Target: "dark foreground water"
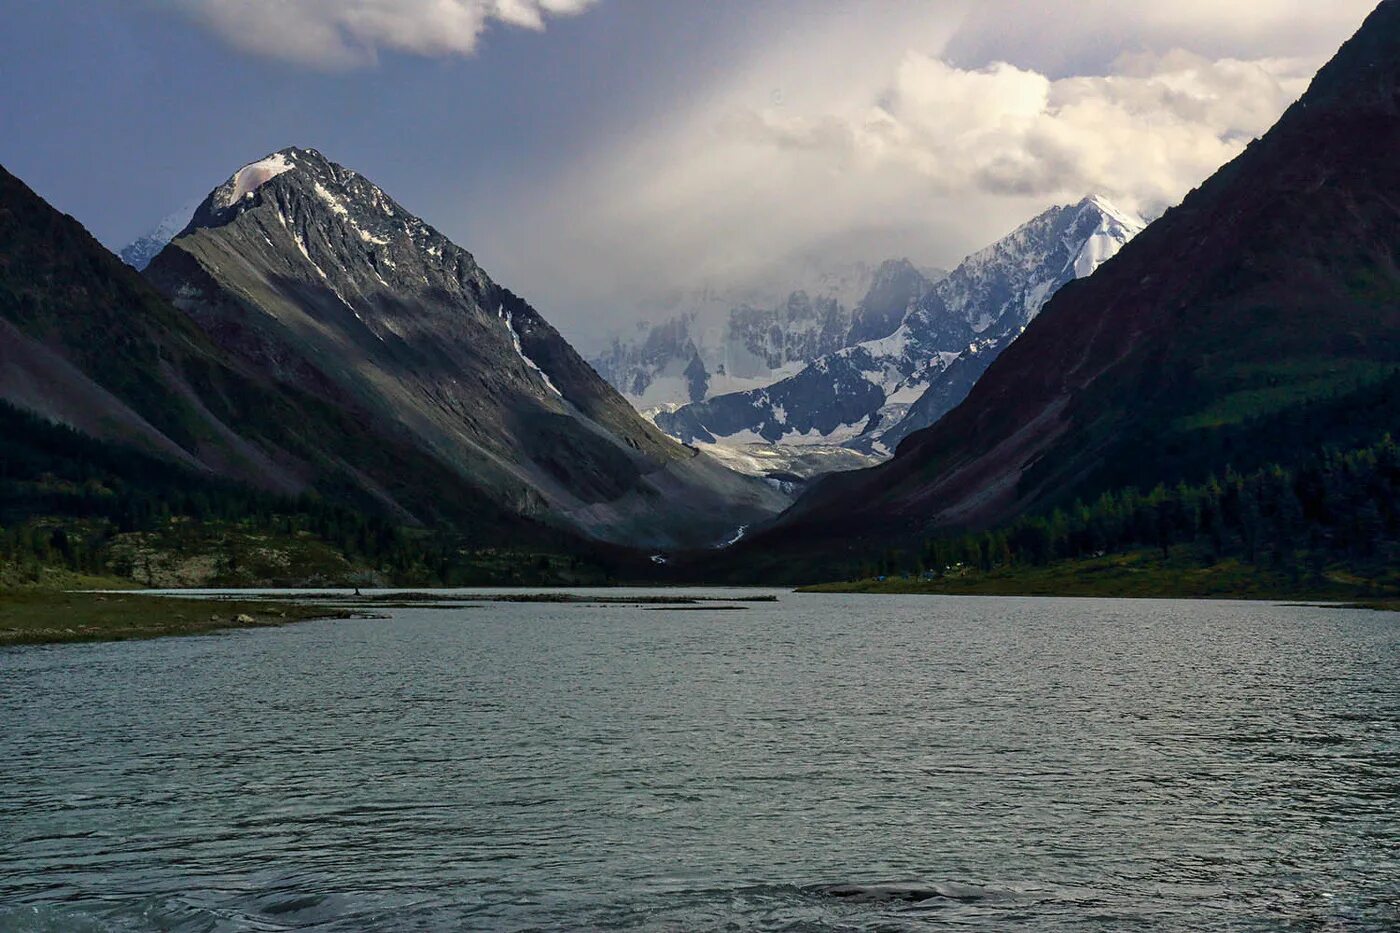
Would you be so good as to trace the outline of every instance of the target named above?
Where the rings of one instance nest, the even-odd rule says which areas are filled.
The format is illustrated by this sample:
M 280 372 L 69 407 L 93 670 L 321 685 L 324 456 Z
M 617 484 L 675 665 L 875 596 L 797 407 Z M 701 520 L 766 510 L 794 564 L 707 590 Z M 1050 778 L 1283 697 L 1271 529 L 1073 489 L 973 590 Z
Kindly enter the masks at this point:
M 330 622 L 189 639 L 0 651 L 0 929 L 78 931 L 584 929 L 729 930 L 1392 930 L 1400 928 L 1400 616 L 1360 611 L 1218 603 L 808 596 L 785 594 L 779 603 L 733 612 L 510 604 L 394 610 L 389 621 Z M 832 897 L 827 886 L 904 882 L 915 901 Z

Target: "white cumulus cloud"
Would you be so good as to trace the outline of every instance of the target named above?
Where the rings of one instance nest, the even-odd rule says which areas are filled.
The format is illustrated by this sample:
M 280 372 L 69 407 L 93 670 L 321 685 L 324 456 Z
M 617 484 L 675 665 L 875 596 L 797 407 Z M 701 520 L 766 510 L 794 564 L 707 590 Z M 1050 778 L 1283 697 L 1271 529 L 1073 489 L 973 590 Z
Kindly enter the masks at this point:
M 885 177 L 919 179 L 909 189 L 927 194 L 960 192 L 1060 198 L 1103 192 L 1147 213 L 1158 212 L 1265 131 L 1305 86 L 1313 65 L 1289 60 L 1212 60 L 1176 49 L 1166 54 L 1143 53 L 1122 58 L 1114 74 L 1075 76 L 1057 79 L 1001 62 L 976 70 L 960 69 L 926 53 L 906 52 L 886 86 L 874 89 L 863 106 L 827 113 L 792 112 L 782 107 L 735 110 L 725 123 L 729 146 L 767 147 L 774 155 L 804 149 L 827 165 L 840 165 L 876 192 Z
M 549 17 L 578 14 L 597 0 L 172 0 L 231 44 L 250 52 L 323 67 L 352 67 L 374 62 L 381 50 L 428 56 L 471 55 L 483 33 L 493 23 L 541 31 Z

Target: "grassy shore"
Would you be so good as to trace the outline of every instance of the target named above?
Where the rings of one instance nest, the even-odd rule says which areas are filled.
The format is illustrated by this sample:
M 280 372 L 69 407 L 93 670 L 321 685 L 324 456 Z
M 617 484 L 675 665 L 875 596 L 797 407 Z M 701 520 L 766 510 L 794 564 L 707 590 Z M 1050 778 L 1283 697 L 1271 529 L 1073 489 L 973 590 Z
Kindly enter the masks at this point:
M 1087 560 L 1063 562 L 1042 567 L 1013 567 L 984 572 L 972 571 L 928 580 L 898 576 L 815 585 L 801 588 L 799 592 L 824 593 L 917 594 L 1142 598 L 1244 599 L 1337 602 L 1386 609 L 1400 609 L 1400 601 L 1387 586 L 1378 590 L 1371 582 L 1335 569 L 1313 578 L 1229 560 L 1205 567 L 1188 561 L 1163 560 L 1157 552 L 1135 552 Z
M 624 605 L 645 608 L 737 609 L 749 603 L 776 601 L 772 595 L 727 597 L 648 595 L 613 596 L 545 593 L 480 594 L 468 597 L 431 592 L 348 595 L 341 593 L 307 591 L 297 603 L 275 598 L 205 599 L 158 596 L 130 590 L 131 583 L 64 573 L 36 586 L 0 586 L 0 646 L 149 638 L 281 625 L 314 619 L 347 618 L 389 608 L 447 606 L 464 602 L 551 603 L 581 605 Z
M 65 592 L 34 588 L 0 589 L 0 646 L 138 639 L 280 625 L 313 619 L 348 618 L 356 613 L 346 608 L 261 600 L 214 600 L 163 597 L 136 593 L 103 593 Z

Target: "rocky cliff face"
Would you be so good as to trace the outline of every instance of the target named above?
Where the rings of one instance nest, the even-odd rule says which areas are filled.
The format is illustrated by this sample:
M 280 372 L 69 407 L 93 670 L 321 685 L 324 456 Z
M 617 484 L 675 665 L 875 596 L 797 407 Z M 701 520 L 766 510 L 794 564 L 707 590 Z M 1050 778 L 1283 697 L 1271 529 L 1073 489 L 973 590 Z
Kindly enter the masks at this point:
M 413 445 L 471 485 L 525 516 L 561 522 L 606 540 L 650 546 L 705 543 L 782 506 L 782 497 L 769 486 L 738 476 L 664 436 L 635 413 L 524 300 L 495 283 L 468 254 L 362 176 L 307 149 L 286 149 L 242 168 L 205 198 L 187 227 L 148 267 L 147 277 L 231 357 L 280 385 L 288 386 L 411 439 Z
M 909 314 L 937 283 L 947 277 L 947 272 L 936 271 L 931 277 L 924 274 L 907 259 L 885 261 L 876 271 L 867 292 L 853 311 L 851 328 L 844 345 L 850 346 L 887 337 L 894 333 Z
M 904 436 L 931 423 L 958 403 L 991 361 L 1016 338 L 1054 292 L 1068 281 L 1090 274 L 1142 229 L 1144 222 L 1098 197 L 1074 205 L 1052 208 L 992 246 L 969 257 L 949 275 L 920 291 L 913 266 L 886 264 L 862 307 L 855 333 L 879 335 L 818 358 L 796 374 L 764 388 L 712 398 L 657 415 L 657 425 L 685 442 L 724 443 L 838 444 L 869 454 L 888 455 Z

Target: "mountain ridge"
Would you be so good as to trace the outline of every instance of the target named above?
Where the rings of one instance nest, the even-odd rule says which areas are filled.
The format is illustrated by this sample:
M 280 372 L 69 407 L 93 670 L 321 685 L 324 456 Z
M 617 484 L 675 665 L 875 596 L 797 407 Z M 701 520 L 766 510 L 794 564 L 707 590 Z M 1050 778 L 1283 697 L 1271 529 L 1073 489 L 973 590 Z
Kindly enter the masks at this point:
M 125 263 L 138 271 L 143 271 L 161 250 L 176 236 L 183 231 L 202 202 L 202 198 L 188 202 L 166 216 L 153 227 L 117 251 L 118 257 Z
M 450 475 L 438 465 L 409 454 L 400 435 L 367 432 L 361 419 L 290 387 L 273 383 L 225 356 L 196 324 L 167 303 L 143 278 L 98 243 L 76 220 L 55 210 L 17 178 L 0 167 L 0 359 L 0 398 L 49 421 L 69 425 L 105 442 L 155 455 L 209 476 L 220 476 L 279 494 L 302 494 L 316 488 L 347 503 L 410 525 L 438 522 L 529 539 L 542 530 L 449 481 Z
M 995 356 L 1019 334 L 1061 284 L 1092 271 L 1143 228 L 1142 220 L 1113 207 L 1102 197 L 1088 197 L 1075 204 L 1050 208 L 991 245 L 968 256 L 957 268 L 910 302 L 893 328 L 876 338 L 859 342 L 812 361 L 801 371 L 766 388 L 716 397 L 656 415 L 656 424 L 686 443 L 836 444 L 868 454 L 887 455 L 903 436 L 931 422 L 956 403 Z

